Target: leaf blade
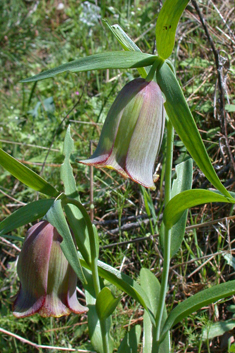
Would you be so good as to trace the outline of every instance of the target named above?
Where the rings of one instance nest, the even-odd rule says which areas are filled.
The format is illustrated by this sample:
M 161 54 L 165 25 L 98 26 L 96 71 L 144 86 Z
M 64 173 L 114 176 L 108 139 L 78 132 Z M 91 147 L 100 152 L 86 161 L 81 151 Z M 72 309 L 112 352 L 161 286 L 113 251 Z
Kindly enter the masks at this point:
M 74 72 L 80 72 L 93 70 L 110 69 L 120 69 L 135 68 L 147 66 L 152 65 L 154 61 L 158 59 L 158 57 L 153 55 L 147 54 L 140 52 L 114 51 L 112 52 L 107 52 L 96 54 L 81 58 L 77 60 L 61 65 L 56 68 L 50 69 L 32 77 L 23 80 L 20 82 L 32 82 L 56 76 L 56 75 L 67 71 Z
M 113 295 L 111 291 L 108 287 L 104 287 L 99 293 L 96 300 L 96 309 L 98 316 L 100 320 L 104 320 L 108 318 L 113 312 L 118 304 L 121 298 L 122 297 L 117 297 L 117 298 Z
M 163 63 L 157 71 L 157 81 L 166 98 L 164 105 L 169 118 L 171 121 L 177 133 L 194 160 L 210 182 L 223 194 L 228 197 L 231 197 L 220 181 L 212 165 L 194 120 L 178 82 L 175 76 L 167 63 Z
M 235 199 L 226 197 L 213 191 L 201 189 L 194 189 L 192 190 L 188 190 L 184 191 L 177 195 L 172 198 L 166 206 L 165 211 L 164 209 L 163 219 L 166 227 L 171 228 L 180 218 L 183 212 L 187 209 L 201 204 L 213 202 L 235 203 Z
M 56 189 L 36 173 L 18 161 L 7 153 L 1 149 L 0 150 L 0 163 L 2 166 L 4 168 L 20 181 L 31 188 L 44 194 L 51 197 L 56 197 L 60 194 L 59 193 Z
M 171 54 L 174 46 L 175 40 L 176 29 L 180 18 L 183 12 L 189 1 L 190 0 L 166 0 L 163 5 L 162 9 L 161 9 L 157 20 L 156 27 L 156 44 L 158 53 L 163 59 L 167 59 Z
M 86 279 L 85 279 L 77 252 L 72 236 L 64 215 L 62 207 L 61 200 L 59 199 L 54 202 L 52 206 L 46 214 L 45 219 L 56 228 L 59 234 L 63 237 L 63 241 L 60 245 L 63 252 L 76 274 L 83 284 L 86 283 Z
M 235 291 L 235 280 L 220 284 L 204 290 L 190 297 L 175 307 L 170 313 L 166 321 L 162 331 L 160 341 L 164 338 L 165 334 L 176 324 L 183 320 L 184 318 L 203 307 L 207 305 L 215 302 L 220 299 L 234 295 Z
M 34 202 L 32 202 L 20 208 L 5 219 L 0 223 L 0 236 L 3 236 L 4 233 L 8 233 L 17 228 L 27 224 L 43 217 L 47 212 L 52 205 L 54 201 L 54 199 L 47 199 L 43 200 L 39 200 Z

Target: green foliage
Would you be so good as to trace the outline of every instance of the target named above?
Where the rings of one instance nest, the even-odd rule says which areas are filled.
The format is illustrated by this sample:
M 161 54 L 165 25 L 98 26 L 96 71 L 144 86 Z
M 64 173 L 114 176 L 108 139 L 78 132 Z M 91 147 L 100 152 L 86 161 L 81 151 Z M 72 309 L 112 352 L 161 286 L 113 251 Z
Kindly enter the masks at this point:
M 180 18 L 183 12 L 189 1 L 187 0 L 166 0 L 161 10 L 157 20 L 156 29 L 156 43 L 159 56 L 163 58 L 163 59 L 167 59 L 171 54 L 173 50 L 175 41 L 175 35 L 177 26 Z
M 213 165 L 223 182 L 229 182 L 231 174 L 222 172 L 226 165 L 226 155 L 221 158 L 219 146 L 220 121 L 216 119 L 216 99 L 215 88 L 216 74 L 213 56 L 201 28 L 195 19 L 190 6 L 181 14 L 188 2 L 165 1 L 164 9 L 158 17 L 159 6 L 156 2 L 108 1 L 97 6 L 90 2 L 67 1 L 63 10 L 58 10 L 53 2 L 40 1 L 37 5 L 24 1 L 3 1 L 0 5 L 2 20 L 0 24 L 0 50 L 1 138 L 0 143 L 3 150 L 13 157 L 7 157 L 7 164 L 16 175 L 20 169 L 20 180 L 51 197 L 56 197 L 62 192 L 87 206 L 89 202 L 88 188 L 94 184 L 94 209 L 100 243 L 99 275 L 105 279 L 110 299 L 119 297 L 121 292 L 115 293 L 115 285 L 125 294 L 112 314 L 115 327 L 113 347 L 117 350 L 123 337 L 119 351 L 138 350 L 141 327 L 135 323 L 143 323 L 145 343 L 151 342 L 153 322 L 152 305 L 153 297 L 145 293 L 148 286 L 158 287 L 156 277 L 162 270 L 162 261 L 156 254 L 159 245 L 157 234 L 162 216 L 163 202 L 162 184 L 157 180 L 157 192 L 142 191 L 131 182 L 123 180 L 113 172 L 95 170 L 93 181 L 88 175 L 88 169 L 75 163 L 78 157 L 88 157 L 88 140 L 97 140 L 101 127 L 95 123 L 102 123 L 116 94 L 126 82 L 137 76 L 137 70 L 122 69 L 122 77 L 118 68 L 139 65 L 128 52 L 120 54 L 118 58 L 110 58 L 95 63 L 95 68 L 114 67 L 108 70 L 92 71 L 61 75 L 33 84 L 19 84 L 20 80 L 33 75 L 45 75 L 47 70 L 54 75 L 57 66 L 63 70 L 73 67 L 74 60 L 86 65 L 95 53 L 101 59 L 104 52 L 116 52 L 120 49 L 114 35 L 125 50 L 144 51 L 138 54 L 145 65 L 154 62 L 154 30 L 157 17 L 157 33 L 163 32 L 157 38 L 157 52 L 164 58 L 171 55 L 178 77 L 182 81 L 181 89 L 187 99 L 209 156 L 203 170 L 217 188 L 219 184 L 209 166 L 210 160 L 215 161 Z M 0 178 L 2 193 L 0 199 L 3 205 L 1 214 L 0 233 L 9 243 L 0 240 L 1 268 L 0 289 L 1 314 L 0 327 L 40 344 L 94 350 L 88 339 L 87 316 L 53 319 L 34 317 L 16 321 L 10 312 L 11 298 L 17 291 L 17 281 L 15 273 L 15 261 L 26 229 L 24 225 L 44 216 L 55 200 L 49 199 L 36 200 L 36 193 L 25 187 L 2 168 Z M 226 226 L 207 223 L 228 215 L 232 216 L 232 207 L 215 204 L 190 210 L 184 240 L 175 256 L 169 284 L 168 313 L 172 308 L 173 303 L 179 303 L 188 296 L 192 296 L 206 284 L 230 279 L 227 263 L 233 266 L 233 259 L 225 253 L 231 234 L 228 220 Z M 232 50 L 228 27 L 224 26 L 218 13 L 202 1 L 200 5 L 206 21 L 213 30 L 212 35 L 217 47 L 230 58 L 230 69 L 226 72 L 229 86 L 226 109 L 231 118 L 234 110 L 234 88 L 231 83 L 234 70 L 233 63 L 228 52 Z M 205 326 L 206 308 L 172 328 L 173 350 L 181 352 L 207 346 L 201 340 L 197 324 Z M 82 255 L 80 263 L 90 270 L 91 255 L 86 223 L 83 219 L 81 211 L 69 202 L 64 208 L 70 226 Z M 200 194 L 179 194 L 165 210 L 164 217 L 171 226 L 186 208 L 209 200 L 223 202 L 226 198 L 216 193 L 210 200 L 204 190 L 197 190 Z M 200 137 L 193 141 L 191 127 L 183 135 L 177 122 L 174 126 L 196 162 L 206 157 L 202 152 Z M 29 346 L 9 335 L 1 333 L 0 352 L 28 352 Z M 174 165 L 187 158 L 184 144 L 175 135 Z M 185 300 L 174 309 L 168 322 L 189 313 L 182 304 L 193 306 L 194 302 Z M 153 281 L 140 288 L 138 275 L 142 267 L 151 268 L 151 274 L 144 274 Z M 176 111 L 175 106 L 169 107 L 172 84 L 169 71 L 165 91 L 169 111 Z M 205 181 L 196 166 L 194 172 L 194 187 L 202 186 Z M 231 322 L 228 314 L 225 320 L 214 327 L 224 333 Z M 170 28 L 173 13 L 166 11 L 168 5 L 176 7 L 177 16 L 173 18 L 174 26 Z M 164 161 L 159 157 L 157 174 L 164 176 Z M 66 247 L 71 255 L 71 235 L 67 228 Z M 109 20 L 111 32 L 101 25 L 100 18 Z M 113 243 L 132 240 L 136 242 L 105 248 Z M 192 116 L 183 113 L 180 117 L 192 125 Z M 228 140 L 230 144 L 235 134 L 228 125 Z M 60 211 L 55 222 L 60 227 L 64 220 Z M 222 10 L 229 12 L 234 4 L 227 2 Z M 176 33 L 176 45 L 173 51 L 177 22 L 182 14 L 182 19 Z M 138 72 L 144 76 L 148 73 L 148 69 L 139 67 Z M 97 320 L 94 299 L 91 314 Z M 67 117 L 68 110 L 77 103 L 79 98 L 79 103 Z M 200 257 L 212 255 L 219 252 L 208 261 Z M 219 339 L 215 342 L 210 334 L 209 340 L 217 347 Z M 231 26 L 230 18 L 225 15 L 227 24 Z M 123 227 L 129 224 L 131 229 L 127 232 Z M 24 165 L 28 165 L 33 172 L 28 172 Z M 109 64 L 112 59 L 120 65 Z M 3 165 L 7 155 L 3 151 Z M 218 307 L 226 307 L 225 300 Z M 70 122 L 70 133 L 65 131 Z M 137 243 L 139 237 L 147 238 Z M 62 151 L 65 136 L 64 157 Z M 197 155 L 192 153 L 196 145 Z M 75 261 L 79 269 L 77 255 Z M 112 293 L 109 288 L 113 282 Z M 187 133 L 190 140 L 187 145 Z M 233 345 L 227 351 L 233 351 Z M 32 347 L 30 351 L 39 351 Z
M 224 196 L 214 191 L 196 189 L 198 190 L 190 190 L 184 191 L 177 195 L 172 198 L 169 203 L 168 203 L 164 212 L 164 222 L 166 226 L 170 228 L 179 220 L 183 213 L 186 209 L 192 207 L 189 205 L 195 206 L 207 202 L 216 202 L 231 203 L 235 203 L 235 199 L 231 196 L 230 198 Z

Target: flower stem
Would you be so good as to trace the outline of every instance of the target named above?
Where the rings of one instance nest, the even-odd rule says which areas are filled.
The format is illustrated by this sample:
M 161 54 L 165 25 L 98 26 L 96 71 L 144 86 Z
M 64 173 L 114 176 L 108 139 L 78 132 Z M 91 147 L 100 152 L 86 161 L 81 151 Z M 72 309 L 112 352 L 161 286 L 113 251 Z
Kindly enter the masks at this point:
M 158 307 L 155 321 L 157 325 L 153 331 L 154 335 L 154 341 L 159 341 L 160 337 L 160 333 L 164 307 L 165 306 L 165 302 L 167 290 L 169 271 L 170 263 L 171 255 L 170 257 L 171 243 L 171 231 L 165 227 L 164 248 L 164 257 L 163 270 L 161 284 L 161 288 Z M 166 162 L 165 185 L 165 201 L 164 199 L 165 206 L 170 201 L 171 197 L 171 172 L 172 168 L 173 148 L 174 130 L 172 124 L 168 119 L 167 126 L 167 137 L 166 158 Z M 157 348 L 156 347 L 153 341 L 153 347 Z
M 98 236 L 96 232 L 96 228 L 92 224 L 88 214 L 82 204 L 78 201 L 74 199 L 68 198 L 66 198 L 66 202 L 75 205 L 81 212 L 83 216 L 87 226 L 90 245 L 91 257 L 91 263 L 90 263 L 95 293 L 96 299 L 100 291 L 100 284 L 98 272 L 98 257 L 99 253 Z M 106 327 L 106 320 L 104 319 L 100 321 L 101 333 L 102 337 L 103 349 L 103 353 L 109 353 L 108 334 Z
M 155 60 L 148 73 L 147 77 L 144 79 L 149 82 L 153 80 L 154 76 L 155 73 L 159 65 L 161 66 L 162 65 L 164 61 L 162 59 L 161 61 L 159 57 L 158 60 Z

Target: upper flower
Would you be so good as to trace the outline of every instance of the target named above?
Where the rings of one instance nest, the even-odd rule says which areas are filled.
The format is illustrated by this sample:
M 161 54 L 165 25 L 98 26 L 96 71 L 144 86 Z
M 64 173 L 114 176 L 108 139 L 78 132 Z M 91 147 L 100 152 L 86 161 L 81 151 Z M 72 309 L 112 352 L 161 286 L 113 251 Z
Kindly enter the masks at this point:
M 88 309 L 79 303 L 76 296 L 76 290 L 77 276 L 65 257 L 60 247 L 60 243 L 62 242 L 62 238 L 55 228 L 49 223 L 45 221 L 41 221 L 30 228 L 22 248 L 19 258 L 17 268 L 18 273 L 21 283 L 20 289 L 14 304 L 14 315 L 19 318 L 29 316 L 38 313 L 42 316 L 51 316 L 58 317 L 69 314 L 73 312 L 80 314 L 86 312 Z
M 98 167 L 108 167 L 117 171 L 125 177 L 129 177 L 134 181 L 146 187 L 155 188 L 153 180 L 153 172 L 155 160 L 161 146 L 164 129 L 165 119 L 162 93 L 157 83 L 153 81 L 148 82 L 141 77 L 130 82 L 120 91 L 109 112 L 103 127 L 98 145 L 96 150 L 90 159 L 80 161 L 80 163 Z

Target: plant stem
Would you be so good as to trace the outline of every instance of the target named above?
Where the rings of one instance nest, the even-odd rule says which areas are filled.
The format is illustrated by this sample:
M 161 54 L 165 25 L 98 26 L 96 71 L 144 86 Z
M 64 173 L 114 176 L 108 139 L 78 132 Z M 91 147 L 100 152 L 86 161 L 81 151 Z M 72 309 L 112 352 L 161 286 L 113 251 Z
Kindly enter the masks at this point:
M 81 212 L 85 220 L 88 230 L 89 239 L 91 255 L 91 263 L 90 263 L 95 293 L 95 295 L 96 299 L 100 291 L 100 284 L 98 272 L 98 266 L 97 262 L 98 262 L 99 249 L 98 240 L 98 236 L 96 232 L 96 228 L 92 224 L 88 214 L 85 209 L 80 202 L 74 199 L 68 198 L 66 198 L 66 202 L 75 205 Z M 106 329 L 106 321 L 105 319 L 100 321 L 101 333 L 102 337 L 103 347 L 103 353 L 109 353 L 108 334 L 108 333 Z
M 171 256 L 170 258 L 171 242 L 171 230 L 165 227 L 164 250 L 164 257 L 163 270 L 161 284 L 161 288 L 158 308 L 156 316 L 156 326 L 153 331 L 154 335 L 154 341 L 159 341 L 160 337 L 160 333 L 163 314 L 164 309 L 167 290 L 169 272 L 170 262 Z M 172 124 L 168 119 L 167 126 L 167 138 L 166 157 L 166 161 L 165 184 L 165 201 L 164 199 L 165 206 L 170 201 L 171 197 L 171 172 L 172 168 L 173 148 L 174 130 Z M 153 345 L 154 348 L 154 342 Z

